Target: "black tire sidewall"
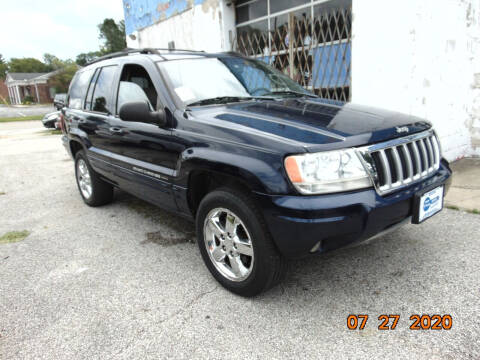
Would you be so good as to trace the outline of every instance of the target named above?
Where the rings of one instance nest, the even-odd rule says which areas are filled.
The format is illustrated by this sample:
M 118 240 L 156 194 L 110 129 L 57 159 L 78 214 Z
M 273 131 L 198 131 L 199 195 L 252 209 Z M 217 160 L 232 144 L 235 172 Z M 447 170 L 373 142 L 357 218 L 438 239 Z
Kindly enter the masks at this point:
M 90 165 L 83 151 L 78 151 L 75 156 L 75 175 L 77 186 L 81 196 L 85 203 L 90 204 L 95 195 L 95 188 L 93 178 L 93 170 Z M 90 176 L 91 180 L 92 192 L 91 196 L 87 199 L 81 190 L 80 185 L 78 179 L 78 164 L 79 160 L 83 160 L 85 163 L 88 169 Z
M 101 179 L 91 166 L 84 151 L 82 150 L 76 153 L 75 158 L 75 176 L 78 188 L 81 196 L 83 200 L 87 205 L 95 207 L 104 205 L 110 203 L 113 199 L 113 186 Z M 88 169 L 90 175 L 92 188 L 92 194 L 88 199 L 84 197 L 79 184 L 77 175 L 78 169 L 77 165 L 80 159 L 84 160 Z

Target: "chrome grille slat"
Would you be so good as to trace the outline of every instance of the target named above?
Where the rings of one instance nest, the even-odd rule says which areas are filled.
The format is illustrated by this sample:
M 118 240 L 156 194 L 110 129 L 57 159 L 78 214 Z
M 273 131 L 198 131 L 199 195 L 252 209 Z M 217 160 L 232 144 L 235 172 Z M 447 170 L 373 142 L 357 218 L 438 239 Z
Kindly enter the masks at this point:
M 434 158 L 434 154 L 433 149 L 431 143 L 431 139 L 429 138 L 425 138 L 425 142 L 427 146 L 428 153 L 430 161 L 429 165 L 429 172 L 431 172 L 434 168 L 435 161 Z
M 397 147 L 392 147 L 391 149 L 394 162 L 394 167 L 396 172 L 397 178 L 397 180 L 395 184 L 400 183 L 400 185 L 403 181 L 403 168 L 402 166 L 400 157 L 398 153 Z
M 428 172 L 428 162 L 425 144 L 424 143 L 422 138 L 421 140 L 417 140 L 420 145 L 420 150 L 423 161 L 422 172 L 422 174 L 420 175 L 425 176 Z
M 435 156 L 435 168 L 436 170 L 439 166 L 440 160 L 440 152 L 438 142 L 435 136 L 434 135 L 431 139 L 433 144 Z
M 411 182 L 414 174 L 413 173 L 413 165 L 409 150 L 406 144 L 403 144 L 402 147 L 406 161 L 407 169 L 407 177 L 404 181 L 404 183 L 408 183 Z
M 414 140 L 411 144 L 412 148 L 413 148 L 416 165 L 416 171 L 414 177 L 414 178 L 418 179 L 419 178 L 422 171 L 421 167 L 421 163 L 419 151 L 418 147 L 415 141 Z
M 390 169 L 388 162 L 388 159 L 386 155 L 384 150 L 380 150 L 380 157 L 381 161 L 385 179 L 385 185 L 388 190 L 391 187 L 392 181 Z
M 420 133 L 382 143 L 360 148 L 358 150 L 371 177 L 379 194 L 384 195 L 427 177 L 437 170 L 440 164 L 440 150 L 437 138 L 431 129 L 422 133 Z

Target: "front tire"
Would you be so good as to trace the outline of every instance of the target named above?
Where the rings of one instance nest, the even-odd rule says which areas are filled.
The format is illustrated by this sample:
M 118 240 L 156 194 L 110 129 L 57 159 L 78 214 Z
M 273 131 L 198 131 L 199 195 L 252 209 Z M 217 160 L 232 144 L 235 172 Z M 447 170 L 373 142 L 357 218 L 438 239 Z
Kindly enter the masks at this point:
M 93 170 L 83 150 L 77 152 L 75 156 L 75 172 L 77 183 L 77 185 L 83 200 L 88 205 L 94 207 L 104 205 L 110 203 L 113 199 L 114 190 L 112 185 L 102 180 L 98 174 Z
M 196 219 L 197 241 L 201 255 L 208 269 L 218 282 L 227 289 L 242 296 L 251 297 L 269 289 L 278 283 L 283 277 L 286 271 L 286 261 L 277 250 L 272 240 L 262 215 L 257 206 L 247 193 L 237 190 L 224 188 L 209 193 L 200 203 Z

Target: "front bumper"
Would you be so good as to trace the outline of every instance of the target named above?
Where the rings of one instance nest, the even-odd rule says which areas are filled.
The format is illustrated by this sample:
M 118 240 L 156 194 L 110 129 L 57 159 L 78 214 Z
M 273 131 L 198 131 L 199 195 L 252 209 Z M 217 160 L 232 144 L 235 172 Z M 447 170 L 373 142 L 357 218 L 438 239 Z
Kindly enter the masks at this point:
M 414 194 L 435 186 L 445 185 L 445 192 L 449 188 L 451 180 L 451 171 L 446 161 L 442 160 L 439 170 L 428 178 L 396 192 L 383 196 L 378 195 L 373 188 L 359 191 L 315 196 L 293 196 L 256 194 L 257 200 L 260 204 L 269 229 L 280 252 L 288 258 L 299 258 L 313 253 L 321 253 L 342 247 L 357 242 L 368 239 L 404 221 L 412 216 Z

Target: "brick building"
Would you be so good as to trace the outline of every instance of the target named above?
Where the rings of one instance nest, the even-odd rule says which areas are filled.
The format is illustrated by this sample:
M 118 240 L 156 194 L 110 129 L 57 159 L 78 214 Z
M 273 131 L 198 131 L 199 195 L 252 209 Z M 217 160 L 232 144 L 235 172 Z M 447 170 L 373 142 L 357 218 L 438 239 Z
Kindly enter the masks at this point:
M 48 73 L 8 73 L 6 79 L 5 84 L 7 87 L 8 95 L 12 104 L 21 104 L 26 96 L 31 96 L 36 103 L 47 103 L 52 102 L 55 95 L 55 89 L 49 86 L 49 81 L 50 77 L 57 73 L 56 71 Z
M 4 80 L 1 80 L 0 78 L 0 104 L 3 103 L 9 98 L 9 94 L 7 86 L 5 84 Z

